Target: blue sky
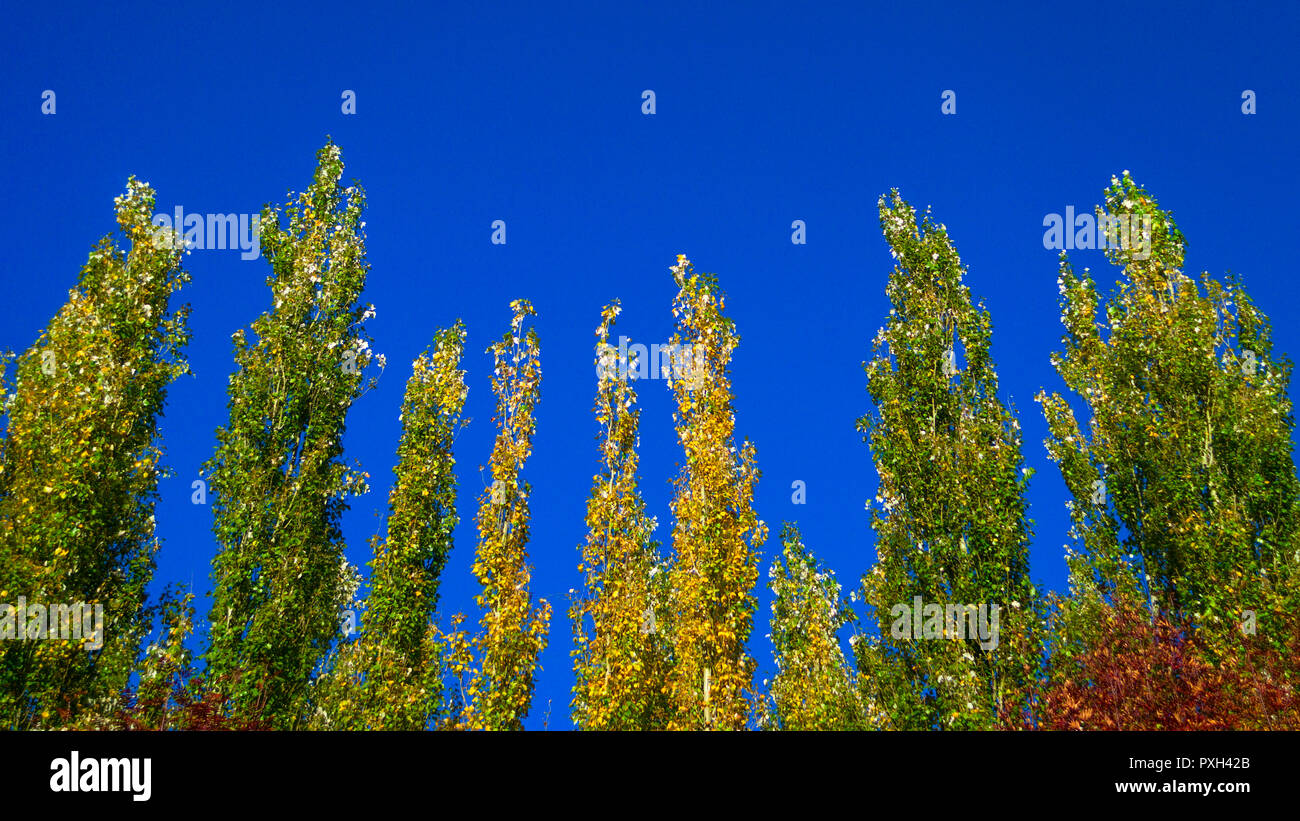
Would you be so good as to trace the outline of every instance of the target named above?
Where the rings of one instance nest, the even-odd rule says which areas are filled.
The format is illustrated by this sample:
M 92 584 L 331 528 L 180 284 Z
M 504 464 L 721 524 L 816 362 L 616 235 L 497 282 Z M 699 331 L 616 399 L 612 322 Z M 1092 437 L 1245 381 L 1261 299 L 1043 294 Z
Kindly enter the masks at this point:
M 888 308 L 883 289 L 892 261 L 876 220 L 876 197 L 893 187 L 946 225 L 994 322 L 994 349 L 1004 397 L 1019 409 L 1032 468 L 1033 575 L 1055 590 L 1064 586 L 1065 490 L 1041 443 L 1046 431 L 1033 394 L 1061 386 L 1047 358 L 1059 345 L 1055 251 L 1042 248 L 1045 214 L 1090 211 L 1112 175 L 1127 169 L 1172 212 L 1189 241 L 1188 270 L 1237 271 L 1274 324 L 1280 352 L 1300 350 L 1289 246 L 1297 219 L 1300 7 L 1290 4 L 1099 3 L 1060 8 L 1042 4 L 745 4 L 366 4 L 359 6 L 226 3 L 203 7 L 17 4 L 7 10 L 0 76 L 0 160 L 9 193 L 0 207 L 7 258 L 0 309 L 0 348 L 25 349 L 60 306 L 95 240 L 114 228 L 112 202 L 132 173 L 157 188 L 159 211 L 249 213 L 308 185 L 316 151 L 331 134 L 368 194 L 370 332 L 390 364 L 379 388 L 352 407 L 346 453 L 373 474 L 372 489 L 345 517 L 349 559 L 363 565 L 382 518 L 399 430 L 397 416 L 410 361 L 458 316 L 468 324 L 469 427 L 458 443 L 462 523 L 443 583 L 443 609 L 473 613 L 473 513 L 493 435 L 487 345 L 507 328 L 510 299 L 528 297 L 537 307 L 544 376 L 535 452 L 525 472 L 532 484 L 534 591 L 557 608 L 528 727 L 568 727 L 570 670 L 566 591 L 577 585 L 585 499 L 596 468 L 593 337 L 601 306 L 617 296 L 625 306 L 616 331 L 647 343 L 671 337 L 672 264 L 678 252 L 719 276 L 742 339 L 733 364 L 738 431 L 756 443 L 762 476 L 756 504 L 775 534 L 763 553 L 764 580 L 782 520 L 798 520 L 808 546 L 838 573 L 847 590 L 875 559 L 864 502 L 875 494 L 875 471 L 853 421 L 869 408 L 861 364 Z M 214 549 L 209 508 L 190 504 L 190 487 L 225 418 L 232 335 L 268 306 L 267 263 L 208 249 L 189 255 L 193 376 L 172 387 L 163 427 L 168 462 L 178 474 L 162 486 L 158 583 L 180 581 L 205 592 Z M 679 458 L 664 383 L 642 382 L 642 486 L 664 542 L 670 541 L 669 484 Z M 770 596 L 761 589 L 753 649 L 763 678 L 773 666 L 765 628 Z M 1109 286 L 1115 275 L 1099 250 L 1072 254 Z M 507 222 L 507 245 L 490 244 L 491 222 Z M 807 245 L 790 243 L 794 219 L 807 222 Z M 940 114 L 943 90 L 956 91 L 956 115 Z M 1257 115 L 1241 113 L 1243 89 L 1257 93 Z M 793 481 L 807 482 L 807 505 L 791 504 Z M 341 113 L 343 90 L 356 91 L 356 115 Z M 642 90 L 656 92 L 656 114 L 642 115 Z M 56 114 L 41 114 L 43 90 L 56 92 Z

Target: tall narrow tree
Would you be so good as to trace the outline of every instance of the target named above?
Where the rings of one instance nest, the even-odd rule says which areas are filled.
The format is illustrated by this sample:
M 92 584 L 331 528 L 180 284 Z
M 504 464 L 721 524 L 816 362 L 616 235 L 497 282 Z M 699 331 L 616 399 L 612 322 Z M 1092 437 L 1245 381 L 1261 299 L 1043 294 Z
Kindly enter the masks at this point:
M 659 626 L 667 600 L 665 565 L 652 538 L 657 522 L 646 514 L 637 476 L 640 414 L 630 379 L 629 363 L 617 361 L 618 352 L 607 340 L 620 308 L 617 300 L 605 307 L 597 332 L 597 388 L 595 414 L 600 427 L 602 471 L 594 477 L 586 515 L 588 533 L 578 570 L 586 575 L 583 589 L 569 610 L 575 635 L 573 721 L 581 729 L 665 729 L 672 714 L 664 683 L 670 672 L 671 650 Z
M 344 166 L 339 148 L 331 143 L 320 149 L 312 185 L 284 208 L 262 210 L 259 241 L 272 269 L 267 280 L 273 303 L 250 327 L 234 334 L 236 369 L 229 382 L 229 422 L 217 431 L 218 448 L 205 467 L 214 496 L 214 531 L 222 549 L 214 560 L 211 641 L 206 656 L 210 677 L 230 699 L 236 713 L 262 714 L 274 727 L 297 727 L 303 716 L 310 678 L 339 632 L 341 615 L 359 579 L 345 560 L 340 520 L 349 496 L 366 493 L 366 476 L 342 462 L 342 441 L 348 408 L 366 387 L 365 371 L 373 359 L 363 325 L 374 309 L 359 302 L 369 268 L 365 256 L 362 189 L 339 186 Z
M 943 226 L 926 217 L 919 226 L 914 210 L 894 191 L 879 201 L 880 222 L 897 263 L 886 286 L 893 308 L 875 340 L 875 357 L 865 366 L 875 411 L 859 420 L 858 427 L 870 445 L 879 477 L 878 506 L 871 510 L 879 560 L 863 581 L 866 603 L 873 608 L 880 637 L 856 643 L 860 677 L 871 700 L 881 705 L 893 729 L 992 728 L 1001 711 L 1022 712 L 1040 647 L 1038 607 L 1028 568 L 1029 522 L 1026 517 L 1019 422 L 997 396 L 998 382 L 990 352 L 991 321 L 982 304 L 975 306 L 962 279 L 965 270 Z M 980 641 L 968 610 L 960 625 L 948 622 L 948 606 L 985 608 L 986 641 Z M 912 614 L 917 606 L 932 608 L 925 621 L 944 629 L 916 635 Z M 935 607 L 944 612 L 939 620 L 931 620 Z M 999 616 L 996 628 L 992 624 L 995 606 Z
M 1126 173 L 1113 179 L 1097 217 L 1106 227 L 1109 260 L 1123 269 L 1117 292 L 1104 303 L 1088 270 L 1078 276 L 1063 254 L 1059 279 L 1065 350 L 1052 358 L 1065 383 L 1091 413 L 1086 433 L 1063 395 L 1039 393 L 1049 427 L 1048 449 L 1073 496 L 1070 506 L 1077 546 L 1070 556 L 1073 607 L 1084 609 L 1117 599 L 1140 599 L 1210 633 L 1202 639 L 1222 651 L 1239 643 L 1241 629 L 1284 640 L 1300 603 L 1295 586 L 1300 559 L 1300 490 L 1291 453 L 1293 409 L 1287 393 L 1293 363 L 1274 352 L 1270 324 L 1235 277 L 1222 284 L 1205 272 L 1195 281 L 1182 271 L 1187 243 L 1170 214 Z
M 743 729 L 750 711 L 745 694 L 751 688 L 755 662 L 745 649 L 753 624 L 759 548 L 767 537 L 767 528 L 753 509 L 754 488 L 759 477 L 755 448 L 746 439 L 737 451 L 735 444 L 735 418 L 728 363 L 739 340 L 732 320 L 724 315 L 725 297 L 714 275 L 695 273 L 689 260 L 681 254 L 672 270 L 679 291 L 672 306 L 678 330 L 671 342 L 675 351 L 670 386 L 677 404 L 674 418 L 685 458 L 672 503 L 674 558 L 670 573 L 671 603 L 667 627 L 672 637 L 675 662 L 669 682 L 674 708 L 673 729 Z
M 531 486 L 520 474 L 531 451 L 541 384 L 540 344 L 534 328 L 523 329 L 528 317 L 537 314 L 527 300 L 514 300 L 510 332 L 488 349 L 494 360 L 492 383 L 497 400 L 495 421 L 499 428 L 490 460 L 491 483 L 481 495 L 477 520 L 479 539 L 473 571 L 483 588 L 476 600 L 483 613 L 478 634 L 470 640 L 462 630 L 451 636 L 448 667 L 456 682 L 457 706 L 450 725 L 457 728 L 503 730 L 520 729 L 530 709 L 541 652 L 545 649 L 551 609 L 545 598 L 533 604 L 529 588 L 532 573 L 526 551 L 529 534 Z
M 375 553 L 360 637 L 338 645 L 328 672 L 316 683 L 312 726 L 335 729 L 417 730 L 427 728 L 442 716 L 441 656 L 444 650 L 434 627 L 440 576 L 452 547 L 457 519 L 453 443 L 463 423 L 461 416 L 468 390 L 460 368 L 465 340 L 465 328 L 459 321 L 450 329 L 437 332 L 432 353 L 427 351 L 415 360 L 400 415 L 402 430 L 385 540 L 371 539 Z
M 173 311 L 169 301 L 188 279 L 173 241 L 156 242 L 151 218 L 155 202 L 154 189 L 132 178 L 114 206 L 127 248 L 106 237 L 92 251 L 69 298 L 32 347 L 18 358 L 13 391 L 5 405 L 7 435 L 0 456 L 0 603 L 24 606 L 46 617 L 25 623 L 26 637 L 39 640 L 13 635 L 15 610 L 0 610 L 0 635 L 9 640 L 0 641 L 0 725 L 19 728 L 49 726 L 86 709 L 110 705 L 124 689 L 152 620 L 145 598 L 158 546 L 154 516 L 160 467 L 159 423 L 170 382 L 189 370 L 181 352 L 189 337 L 186 306 Z M 52 615 L 61 634 L 75 618 L 103 640 L 46 637 Z M 102 609 L 103 625 L 81 618 L 80 605 Z

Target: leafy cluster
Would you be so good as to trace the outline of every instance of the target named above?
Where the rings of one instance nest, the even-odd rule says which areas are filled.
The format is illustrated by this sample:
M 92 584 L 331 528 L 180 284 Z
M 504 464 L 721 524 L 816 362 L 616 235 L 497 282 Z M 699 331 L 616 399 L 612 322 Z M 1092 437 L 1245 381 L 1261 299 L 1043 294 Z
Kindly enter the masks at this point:
M 1141 606 L 1125 603 L 1104 609 L 1096 626 L 1096 641 L 1067 662 L 1060 663 L 1037 696 L 1042 729 L 1065 730 L 1300 730 L 1300 634 L 1293 629 L 1280 651 L 1260 636 L 1243 639 L 1241 652 L 1214 662 L 1204 634 L 1188 623 L 1178 623 L 1165 614 L 1153 615 Z

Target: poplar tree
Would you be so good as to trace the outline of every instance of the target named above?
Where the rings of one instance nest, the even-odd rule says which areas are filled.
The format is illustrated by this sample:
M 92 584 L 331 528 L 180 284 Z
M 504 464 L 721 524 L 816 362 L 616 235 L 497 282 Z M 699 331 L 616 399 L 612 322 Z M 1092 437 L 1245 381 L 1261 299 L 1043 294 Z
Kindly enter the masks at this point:
M 524 331 L 525 322 L 537 313 L 526 299 L 513 301 L 510 332 L 487 349 L 494 359 L 492 383 L 497 402 L 494 420 L 499 429 L 489 463 L 491 482 L 480 497 L 477 519 L 479 538 L 473 570 L 483 590 L 475 599 L 483 612 L 478 633 L 471 638 L 463 631 L 454 632 L 449 641 L 448 670 L 454 681 L 454 709 L 448 725 L 457 729 L 519 730 L 531 707 L 541 652 L 546 648 L 551 606 L 544 598 L 533 604 L 529 587 L 532 570 L 527 561 L 530 485 L 520 474 L 531 451 L 541 384 L 540 344 L 534 327 Z
M 0 605 L 38 606 L 42 624 L 26 621 L 27 641 L 15 634 L 17 612 L 5 607 L 0 618 L 0 724 L 12 728 L 46 727 L 110 705 L 125 687 L 154 614 L 145 599 L 159 545 L 154 518 L 161 454 L 159 424 L 170 383 L 189 369 L 180 352 L 189 339 L 187 306 L 172 310 L 168 303 L 189 277 L 180 267 L 182 254 L 171 241 L 156 242 L 151 220 L 156 196 L 151 187 L 132 178 L 114 204 L 125 246 L 106 236 L 93 249 L 65 303 L 30 349 L 17 358 L 15 378 L 4 406 L 6 434 L 0 455 Z M 69 624 L 59 608 L 72 607 L 71 618 L 82 623 L 81 605 L 104 609 L 102 626 L 89 619 L 80 626 L 102 627 L 102 647 L 89 636 L 66 638 Z M 49 615 L 57 615 L 56 629 L 65 639 L 48 638 Z
M 743 729 L 750 711 L 745 694 L 751 688 L 755 662 L 745 649 L 753 624 L 759 548 L 767 537 L 767 528 L 754 511 L 753 496 L 758 474 L 755 448 L 745 439 L 737 451 L 729 363 L 739 340 L 732 320 L 724 315 L 725 296 L 713 274 L 697 274 L 683 254 L 671 269 L 679 289 L 672 306 L 678 329 L 671 341 L 675 352 L 670 384 L 676 403 L 674 419 L 685 457 L 671 506 L 675 518 L 667 629 L 672 637 L 675 663 L 668 683 L 675 710 L 671 729 Z
M 464 424 L 461 416 L 468 391 L 461 366 L 465 337 L 464 325 L 458 321 L 451 329 L 437 332 L 432 353 L 427 351 L 414 361 L 400 416 L 402 430 L 385 540 L 371 539 L 374 556 L 360 638 L 339 645 L 329 671 L 317 684 L 312 726 L 331 729 L 424 730 L 440 718 L 442 710 L 442 644 L 434 625 L 440 577 L 452 547 L 457 522 L 454 439 Z
M 632 408 L 638 397 L 629 381 L 632 363 L 618 363 L 616 351 L 607 341 L 620 308 L 617 300 L 604 308 L 597 332 L 597 386 L 595 416 L 601 427 L 601 473 L 594 476 L 586 514 L 587 536 L 578 570 L 585 574 L 584 587 L 569 609 L 575 636 L 572 718 L 580 729 L 638 730 L 666 728 L 672 713 L 666 685 L 672 653 L 660 627 L 667 601 L 665 565 L 652 538 L 657 522 L 646 514 L 637 476 L 640 410 Z
M 1221 282 L 1204 272 L 1196 280 L 1182 272 L 1187 242 L 1173 219 L 1127 172 L 1112 180 L 1097 218 L 1104 227 L 1108 260 L 1123 269 L 1115 292 L 1104 301 L 1088 269 L 1077 275 L 1063 253 L 1059 271 L 1064 351 L 1053 355 L 1053 365 L 1089 416 L 1086 431 L 1061 393 L 1039 394 L 1050 432 L 1046 444 L 1071 493 L 1072 547 L 1069 557 L 1073 614 L 1062 613 L 1062 631 L 1077 638 L 1102 605 L 1140 601 L 1204 632 L 1203 641 L 1220 653 L 1240 643 L 1240 632 L 1275 638 L 1281 651 L 1300 604 L 1296 589 L 1300 492 L 1292 456 L 1293 407 L 1288 397 L 1292 361 L 1274 351 L 1271 325 L 1235 276 Z
M 852 669 L 841 648 L 837 633 L 852 620 L 852 611 L 841 597 L 841 588 L 832 571 L 823 568 L 803 543 L 797 525 L 786 523 L 780 535 L 784 551 L 769 569 L 769 585 L 774 595 L 770 623 L 776 670 L 770 689 L 771 704 L 762 724 L 774 730 L 857 730 L 873 728 L 877 719 L 870 704 L 862 699 Z
M 896 262 L 886 288 L 893 307 L 875 339 L 873 359 L 864 365 L 875 410 L 857 422 L 871 448 L 880 485 L 871 516 L 879 560 L 863 580 L 864 599 L 872 611 L 880 636 L 856 642 L 859 676 L 868 700 L 880 705 L 892 729 L 977 729 L 994 727 L 1001 712 L 1022 713 L 1041 647 L 1039 607 L 1027 564 L 1030 529 L 1023 494 L 1029 475 L 1022 467 L 1020 423 L 997 395 L 998 382 L 990 352 L 991 320 L 982 303 L 973 306 L 961 262 L 944 226 L 931 221 L 928 210 L 919 226 L 915 212 L 896 191 L 878 201 L 881 225 Z M 956 625 L 948 623 L 947 606 L 987 608 L 985 626 L 998 643 L 981 646 L 973 616 Z M 918 602 L 926 609 L 924 634 L 916 636 L 911 616 Z M 993 606 L 999 611 L 998 632 L 992 633 Z
M 218 447 L 204 468 L 214 494 L 214 532 L 221 548 L 213 563 L 214 592 L 210 616 L 211 638 L 206 657 L 210 680 L 229 698 L 235 715 L 261 715 L 276 728 L 296 727 L 303 716 L 309 682 L 339 630 L 343 608 L 350 602 L 360 579 L 344 558 L 345 545 L 339 522 L 349 496 L 365 494 L 367 475 L 347 466 L 342 459 L 346 411 L 368 386 L 364 370 L 374 361 L 363 325 L 374 309 L 359 302 L 369 268 L 365 258 L 364 193 L 359 186 L 340 187 L 343 164 L 339 148 L 330 142 L 317 153 L 318 164 L 310 187 L 281 208 L 264 208 L 259 225 L 261 247 L 273 269 L 267 279 L 273 303 L 248 329 L 234 333 L 236 369 L 228 386 L 229 422 L 217 431 Z

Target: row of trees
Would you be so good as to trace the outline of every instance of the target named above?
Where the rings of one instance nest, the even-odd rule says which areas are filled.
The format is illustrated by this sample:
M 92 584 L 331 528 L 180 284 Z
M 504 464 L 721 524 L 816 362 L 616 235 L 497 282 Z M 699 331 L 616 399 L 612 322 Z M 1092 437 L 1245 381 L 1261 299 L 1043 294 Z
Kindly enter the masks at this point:
M 871 513 L 878 558 L 849 599 L 788 522 L 769 574 L 776 676 L 758 688 L 749 648 L 766 525 L 755 512 L 756 448 L 738 436 L 728 367 L 739 339 L 717 280 L 677 258 L 674 349 L 696 351 L 695 372 L 671 371 L 677 433 L 684 455 L 672 502 L 671 550 L 663 551 L 639 488 L 637 392 L 625 369 L 600 368 L 596 389 L 599 471 L 593 478 L 578 566 L 583 582 L 571 599 L 574 725 L 586 729 L 816 729 L 1274 727 L 1297 725 L 1300 489 L 1291 456 L 1290 362 L 1273 354 L 1268 322 L 1236 282 L 1182 274 L 1184 241 L 1169 215 L 1126 174 L 1107 190 L 1106 214 L 1155 217 L 1150 255 L 1111 244 L 1122 284 L 1106 299 L 1062 257 L 1060 285 L 1065 350 L 1052 358 L 1072 397 L 1040 394 L 1050 432 L 1047 447 L 1073 497 L 1069 594 L 1045 596 L 1031 581 L 1021 433 L 1015 409 L 999 399 L 988 311 L 972 299 L 947 231 L 893 193 L 880 201 L 881 225 L 897 263 L 887 285 L 892 307 L 865 370 L 873 409 L 858 422 L 881 479 Z M 152 516 L 162 470 L 158 425 L 170 383 L 185 372 L 186 309 L 170 305 L 187 280 L 181 246 L 151 225 L 155 193 L 132 178 L 116 209 L 127 247 L 101 240 L 64 307 L 17 362 L 5 407 L 0 455 L 0 602 L 82 602 L 104 606 L 104 646 L 88 651 L 81 640 L 0 641 L 0 722 L 9 727 L 518 729 L 529 712 L 552 609 L 529 591 L 529 482 L 524 478 L 541 392 L 540 346 L 527 300 L 514 301 L 509 331 L 493 346 L 496 438 L 477 514 L 478 629 L 439 613 L 439 582 L 458 522 L 454 442 L 465 421 L 464 325 L 441 330 L 411 366 L 385 535 L 373 537 L 368 587 L 345 559 L 341 515 L 370 479 L 342 459 L 346 413 L 385 367 L 366 334 L 364 191 L 343 185 L 340 150 L 327 143 L 307 191 L 260 216 L 271 306 L 235 338 L 227 420 L 203 472 L 214 495 L 214 586 L 202 659 L 190 657 L 195 603 L 172 590 L 147 598 L 159 543 Z M 997 607 L 994 642 L 898 634 L 895 607 L 916 602 Z M 606 306 L 595 336 L 601 362 L 621 307 Z

